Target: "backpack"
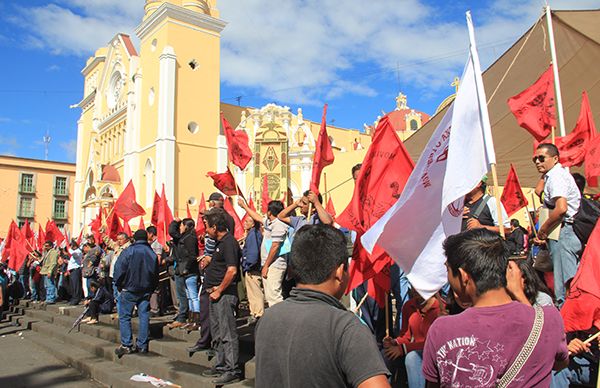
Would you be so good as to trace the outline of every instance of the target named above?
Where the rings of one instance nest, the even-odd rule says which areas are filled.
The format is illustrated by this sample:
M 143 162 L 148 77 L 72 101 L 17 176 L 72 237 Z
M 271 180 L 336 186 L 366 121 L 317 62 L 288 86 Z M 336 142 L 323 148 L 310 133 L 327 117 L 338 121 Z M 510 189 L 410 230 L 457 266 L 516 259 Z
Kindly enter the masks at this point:
M 600 204 L 595 201 L 582 197 L 579 209 L 575 215 L 573 221 L 573 230 L 583 245 L 586 244 L 593 230 L 600 215 Z

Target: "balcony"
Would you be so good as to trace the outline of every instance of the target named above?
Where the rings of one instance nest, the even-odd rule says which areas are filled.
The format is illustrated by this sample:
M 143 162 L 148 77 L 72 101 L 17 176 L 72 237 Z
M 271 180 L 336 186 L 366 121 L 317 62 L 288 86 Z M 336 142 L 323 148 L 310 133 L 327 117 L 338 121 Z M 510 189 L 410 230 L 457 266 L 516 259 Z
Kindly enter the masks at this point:
M 22 194 L 35 194 L 36 190 L 35 191 L 35 186 L 31 184 L 20 184 L 19 187 L 19 193 Z
M 68 216 L 66 209 L 65 211 L 53 211 L 52 216 L 53 219 L 58 220 L 65 220 L 69 217 Z
M 68 187 L 60 186 L 54 186 L 53 191 L 54 196 L 64 197 L 68 197 L 69 193 Z
M 34 218 L 34 210 L 32 209 L 19 209 L 18 212 L 18 218 Z

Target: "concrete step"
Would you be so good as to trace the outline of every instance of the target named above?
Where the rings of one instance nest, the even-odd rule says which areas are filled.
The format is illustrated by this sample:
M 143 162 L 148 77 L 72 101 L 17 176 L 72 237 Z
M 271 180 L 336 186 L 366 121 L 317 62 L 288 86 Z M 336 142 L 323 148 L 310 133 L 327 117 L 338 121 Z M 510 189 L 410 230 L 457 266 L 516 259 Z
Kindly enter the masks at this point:
M 116 365 L 128 371 L 127 380 L 132 374 L 143 373 L 171 381 L 184 387 L 191 387 L 206 388 L 214 386 L 209 379 L 201 376 L 202 372 L 208 368 L 200 366 L 169 359 L 169 358 L 151 352 L 146 355 L 125 355 L 119 360 L 114 353 L 115 344 L 108 341 L 97 338 L 78 332 L 67 334 L 63 327 L 43 321 L 31 321 L 30 325 L 32 330 L 46 337 L 48 341 L 52 342 L 51 347 L 55 352 L 65 345 L 86 351 L 89 357 L 102 359 Z M 84 358 L 80 365 L 73 365 L 84 372 L 90 368 L 90 361 Z M 98 376 L 94 378 L 103 383 L 102 377 Z M 107 371 L 112 370 L 108 367 Z M 120 376 L 119 380 L 124 377 Z

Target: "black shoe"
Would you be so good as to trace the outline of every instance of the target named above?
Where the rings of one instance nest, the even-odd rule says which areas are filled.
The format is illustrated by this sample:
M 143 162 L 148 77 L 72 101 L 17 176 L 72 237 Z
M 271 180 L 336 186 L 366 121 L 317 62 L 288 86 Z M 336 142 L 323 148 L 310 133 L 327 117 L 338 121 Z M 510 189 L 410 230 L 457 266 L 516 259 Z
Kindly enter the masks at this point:
M 127 354 L 131 354 L 136 353 L 139 351 L 134 347 L 128 347 L 121 345 L 119 348 L 115 349 L 115 353 L 119 359 L 124 355 Z
M 197 344 L 195 345 L 186 349 L 188 351 L 189 355 L 189 357 L 192 357 L 194 353 L 198 352 L 202 352 L 211 350 L 210 346 L 202 346 Z
M 227 372 L 225 373 L 224 373 L 219 377 L 213 380 L 212 379 L 212 383 L 219 386 L 226 385 L 238 382 L 240 381 L 240 377 L 237 375 L 231 372 Z
M 224 373 L 216 370 L 217 369 L 209 368 L 211 369 L 207 369 L 201 373 L 202 376 L 207 377 L 221 377 L 223 374 Z

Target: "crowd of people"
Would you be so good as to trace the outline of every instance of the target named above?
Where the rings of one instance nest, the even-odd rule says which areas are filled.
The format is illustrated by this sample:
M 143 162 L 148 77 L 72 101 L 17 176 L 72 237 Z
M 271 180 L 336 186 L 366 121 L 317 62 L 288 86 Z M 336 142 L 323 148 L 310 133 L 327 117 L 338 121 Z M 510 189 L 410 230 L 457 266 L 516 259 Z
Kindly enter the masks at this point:
M 598 372 L 599 342 L 583 342 L 600 327 L 600 322 L 582 332 L 566 333 L 559 310 L 564 302 L 584 246 L 572 229 L 584 190 L 560 163 L 557 147 L 545 143 L 538 146 L 533 161 L 541 177 L 535 191 L 543 202 L 534 227 L 525 230 L 516 219 L 510 220 L 503 209 L 487 192 L 485 178 L 465 198 L 463 231 L 443 242 L 449 283 L 432 296 L 424 298 L 411 287 L 403 271 L 395 264 L 390 269 L 390 312 L 365 295 L 369 288 L 366 282 L 352 292 L 350 301 L 340 302 L 348 286 L 351 249 L 356 233 L 337 227 L 333 217 L 324 209 L 322 196 L 309 191 L 287 207 L 280 201 L 269 201 L 266 214 L 260 214 L 240 198 L 237 204 L 247 213 L 243 221 L 244 235 L 239 240 L 234 237 L 235 220 L 223 209 L 225 198 L 217 192 L 208 197 L 209 208 L 202 217 L 206 233 L 198 236 L 194 219 L 176 219 L 168 226 L 169 243 L 160 245 L 154 225 L 130 235 L 120 233 L 114 241 L 105 235 L 100 243 L 90 234 L 80 247 L 74 240 L 68 247 L 55 247 L 48 241 L 41 252 L 33 252 L 18 273 L 0 272 L 1 302 L 21 297 L 15 292 L 9 295 L 10 283 L 35 303 L 52 304 L 61 299 L 72 305 L 83 303 L 89 308 L 84 324 L 97 324 L 99 314 L 113 314 L 120 322 L 121 346 L 114 351 L 119 356 L 148 352 L 148 324 L 150 317 L 176 311 L 169 330 L 200 330 L 200 338 L 188 353 L 205 352 L 214 359 L 214 366 L 202 374 L 218 385 L 230 384 L 242 378 L 236 318 L 242 294 L 249 307 L 248 325 L 256 325 L 256 387 L 445 387 L 538 386 L 567 387 L 570 383 L 593 384 Z M 133 342 L 131 320 L 136 308 L 140 321 L 137 342 Z M 551 265 L 542 266 L 545 251 Z M 351 169 L 355 180 L 361 166 Z

